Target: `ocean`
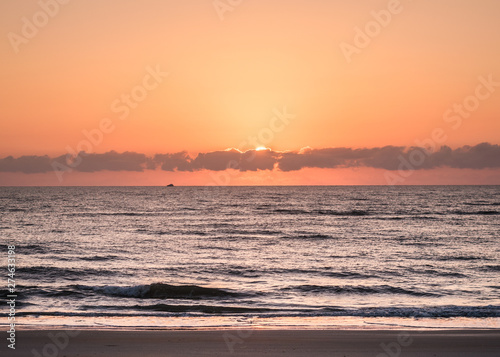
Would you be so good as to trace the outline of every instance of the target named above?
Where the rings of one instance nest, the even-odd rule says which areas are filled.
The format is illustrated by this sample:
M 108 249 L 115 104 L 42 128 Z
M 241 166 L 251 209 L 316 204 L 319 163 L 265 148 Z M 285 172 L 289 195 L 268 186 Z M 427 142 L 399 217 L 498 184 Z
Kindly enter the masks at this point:
M 500 327 L 500 186 L 308 186 L 300 187 L 0 187 L 0 244 L 4 273 L 7 277 L 7 246 L 16 245 L 16 325 L 43 326 L 47 325 L 116 328 L 165 328 L 270 327 L 344 327 L 365 328 L 386 326 L 439 328 L 468 327 Z M 5 299 L 8 295 L 6 279 L 0 293 Z

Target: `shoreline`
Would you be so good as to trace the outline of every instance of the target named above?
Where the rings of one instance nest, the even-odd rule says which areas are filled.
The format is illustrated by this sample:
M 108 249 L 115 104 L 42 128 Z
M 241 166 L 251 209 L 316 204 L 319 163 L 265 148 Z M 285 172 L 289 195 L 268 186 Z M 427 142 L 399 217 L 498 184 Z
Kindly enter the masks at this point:
M 436 318 L 430 317 L 421 318 L 409 317 L 355 317 L 351 316 L 267 317 L 233 315 L 215 316 L 178 316 L 162 317 L 145 315 L 140 317 L 87 317 L 23 316 L 16 318 L 16 330 L 56 330 L 60 329 L 79 330 L 97 330 L 95 329 L 125 331 L 148 330 L 206 330 L 239 329 L 286 330 L 417 330 L 483 330 L 500 329 L 500 317 L 489 317 L 485 318 L 469 317 Z M 8 328 L 7 321 L 0 323 L 0 328 Z
M 478 356 L 497 356 L 500 349 L 500 329 L 476 330 L 450 330 L 428 331 L 402 330 L 310 330 L 256 329 L 178 330 L 144 330 L 128 331 L 106 330 L 21 330 L 17 330 L 17 341 L 15 350 L 8 349 L 5 344 L 0 350 L 9 350 L 9 356 L 125 356 L 235 356 L 362 356 L 392 357 L 399 356 Z
M 94 331 L 123 332 L 174 331 L 191 331 L 195 332 L 209 331 L 213 332 L 220 331 L 241 331 L 245 330 L 258 331 L 327 331 L 366 332 L 385 331 L 389 332 L 398 331 L 408 331 L 412 333 L 430 332 L 434 332 L 489 331 L 496 331 L 500 332 L 500 328 L 496 327 L 476 327 L 470 328 L 454 327 L 456 328 L 424 326 L 416 328 L 410 328 L 399 326 L 391 326 L 377 325 L 361 327 L 353 326 L 254 326 L 216 326 L 194 327 L 185 327 L 177 326 L 175 327 L 163 326 L 84 326 L 52 325 L 21 325 L 15 325 L 16 332 L 33 332 L 56 331 Z M 0 330 L 9 329 L 8 325 L 0 325 Z

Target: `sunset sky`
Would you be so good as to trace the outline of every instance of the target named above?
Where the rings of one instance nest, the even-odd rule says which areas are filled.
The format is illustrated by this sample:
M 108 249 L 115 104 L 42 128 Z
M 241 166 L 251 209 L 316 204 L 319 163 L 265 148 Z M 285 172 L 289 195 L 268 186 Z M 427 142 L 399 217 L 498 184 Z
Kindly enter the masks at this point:
M 313 0 L 198 0 L 113 0 L 29 1 L 1 1 L 0 6 L 0 58 L 0 185 L 164 185 L 171 182 L 179 185 L 408 184 L 500 184 L 500 2 L 496 0 L 375 0 L 367 1 Z M 79 149 L 91 154 L 67 160 Z M 428 145 L 427 153 L 411 147 Z M 260 146 L 270 149 L 253 151 Z

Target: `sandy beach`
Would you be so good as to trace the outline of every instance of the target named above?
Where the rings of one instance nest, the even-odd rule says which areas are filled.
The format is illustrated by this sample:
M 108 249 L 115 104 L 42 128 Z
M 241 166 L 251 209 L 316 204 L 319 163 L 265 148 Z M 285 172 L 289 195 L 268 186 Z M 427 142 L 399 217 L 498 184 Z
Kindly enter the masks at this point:
M 51 330 L 18 331 L 15 350 L 8 349 L 7 356 L 118 356 L 122 357 L 133 356 L 262 356 L 375 356 L 379 357 L 412 356 L 483 356 L 500 356 L 500 330 L 438 331 L 410 331 L 310 330 L 235 330 L 141 331 Z M 7 346 L 3 346 L 1 350 L 6 351 Z

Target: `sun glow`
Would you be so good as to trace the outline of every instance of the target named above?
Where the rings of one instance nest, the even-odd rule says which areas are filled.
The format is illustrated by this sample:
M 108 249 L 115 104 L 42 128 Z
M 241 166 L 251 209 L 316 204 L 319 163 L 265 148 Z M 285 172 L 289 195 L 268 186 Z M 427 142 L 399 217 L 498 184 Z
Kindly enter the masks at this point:
M 258 151 L 270 150 L 269 148 L 262 146 L 257 147 L 255 150 Z

